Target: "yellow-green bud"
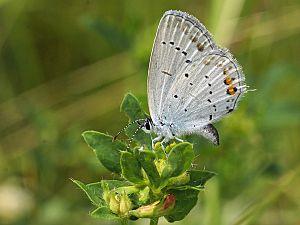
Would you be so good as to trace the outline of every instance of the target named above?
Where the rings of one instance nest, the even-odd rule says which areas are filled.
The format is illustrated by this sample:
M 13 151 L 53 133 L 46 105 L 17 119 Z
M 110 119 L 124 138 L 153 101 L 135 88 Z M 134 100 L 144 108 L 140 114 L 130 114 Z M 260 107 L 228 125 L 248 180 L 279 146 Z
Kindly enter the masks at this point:
M 124 193 L 125 194 L 121 195 L 120 200 L 120 214 L 124 216 L 128 216 L 129 209 L 130 211 L 132 208 L 132 203 L 128 196 Z
M 174 186 L 172 185 L 178 186 L 186 184 L 190 181 L 190 175 L 186 172 L 184 172 L 184 173 L 176 177 L 173 177 L 168 180 L 168 186 Z
M 155 142 L 154 149 L 156 151 L 161 150 L 162 149 L 161 144 L 161 142 L 157 142 L 156 144 Z
M 174 142 L 172 143 L 166 147 L 165 152 L 168 153 L 169 153 L 174 146 L 176 146 L 176 143 Z
M 120 210 L 120 205 L 119 196 L 114 193 L 116 192 L 111 192 L 110 200 L 109 205 L 110 210 L 114 213 L 117 214 L 119 214 Z
M 149 197 L 149 195 L 150 189 L 147 185 L 144 189 L 139 192 L 139 201 L 143 203 L 146 203 L 148 201 Z

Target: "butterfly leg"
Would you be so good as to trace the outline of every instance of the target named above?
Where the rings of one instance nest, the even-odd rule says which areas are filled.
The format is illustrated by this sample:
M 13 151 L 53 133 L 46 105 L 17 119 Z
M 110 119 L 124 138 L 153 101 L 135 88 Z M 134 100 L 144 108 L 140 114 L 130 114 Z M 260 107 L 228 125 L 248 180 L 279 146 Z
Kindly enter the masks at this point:
M 175 139 L 180 142 L 184 142 L 185 141 L 175 136 L 174 139 Z
M 163 137 L 160 135 L 156 137 L 157 138 L 152 139 L 152 149 L 154 152 L 154 148 L 155 144 L 156 143 L 162 139 Z
M 161 142 L 161 146 L 164 151 L 165 151 L 165 147 L 164 144 L 167 144 L 167 146 L 170 140 L 170 138 L 165 137 Z

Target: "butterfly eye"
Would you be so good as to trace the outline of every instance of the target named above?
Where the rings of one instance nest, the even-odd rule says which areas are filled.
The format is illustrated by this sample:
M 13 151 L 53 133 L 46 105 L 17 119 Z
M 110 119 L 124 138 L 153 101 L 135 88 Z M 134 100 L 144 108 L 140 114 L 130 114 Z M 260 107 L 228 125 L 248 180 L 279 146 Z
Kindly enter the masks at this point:
M 150 130 L 151 128 L 151 127 L 148 121 L 145 123 L 145 126 L 146 130 Z

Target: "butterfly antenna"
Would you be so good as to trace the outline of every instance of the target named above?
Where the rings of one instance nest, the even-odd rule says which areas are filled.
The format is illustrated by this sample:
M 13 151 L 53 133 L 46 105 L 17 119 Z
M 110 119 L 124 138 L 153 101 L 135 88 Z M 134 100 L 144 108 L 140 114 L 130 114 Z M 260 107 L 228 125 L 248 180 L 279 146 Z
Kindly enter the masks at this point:
M 130 139 L 129 140 L 128 147 L 127 145 L 127 150 L 131 148 L 130 147 L 134 138 L 139 130 L 142 128 L 142 124 L 139 123 L 139 120 L 137 123 L 139 126 L 138 127 L 132 135 Z
M 141 125 L 140 122 L 140 121 L 144 121 L 146 119 L 137 119 L 139 120 L 135 120 L 131 122 L 127 125 L 113 137 L 113 141 L 115 141 L 119 135 L 123 132 L 130 126 L 133 124 L 138 123 L 136 124 Z

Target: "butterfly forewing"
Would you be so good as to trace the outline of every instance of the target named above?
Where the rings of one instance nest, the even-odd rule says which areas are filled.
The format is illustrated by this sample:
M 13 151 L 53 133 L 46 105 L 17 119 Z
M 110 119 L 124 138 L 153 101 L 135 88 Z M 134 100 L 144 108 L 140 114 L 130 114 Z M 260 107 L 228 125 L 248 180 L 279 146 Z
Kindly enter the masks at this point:
M 159 24 L 151 55 L 148 78 L 148 100 L 150 113 L 153 120 L 155 123 L 159 120 L 168 120 L 167 116 L 164 112 L 168 99 L 166 98 L 171 92 L 175 82 L 178 82 L 180 74 L 195 60 L 199 60 L 210 51 L 216 48 L 215 44 L 207 30 L 197 19 L 185 13 L 171 10 L 173 11 L 167 11 L 163 16 Z

